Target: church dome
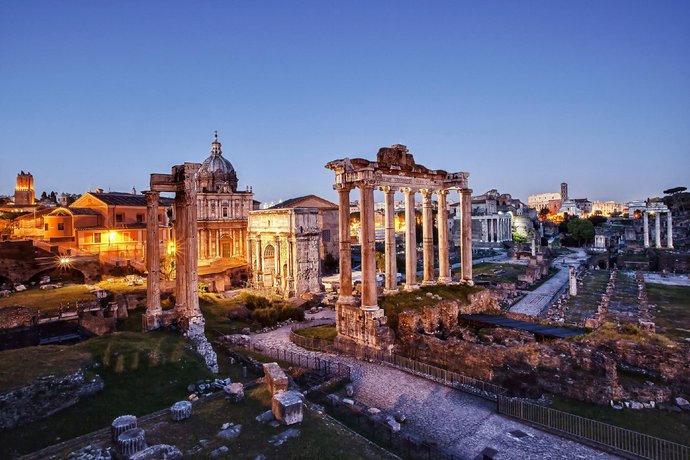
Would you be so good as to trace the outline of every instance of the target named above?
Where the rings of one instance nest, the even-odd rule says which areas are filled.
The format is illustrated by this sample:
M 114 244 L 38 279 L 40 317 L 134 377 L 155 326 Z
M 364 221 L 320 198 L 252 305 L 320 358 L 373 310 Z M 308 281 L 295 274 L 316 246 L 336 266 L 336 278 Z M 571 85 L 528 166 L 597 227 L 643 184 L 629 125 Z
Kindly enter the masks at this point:
M 218 140 L 218 136 L 216 131 L 212 144 L 210 156 L 203 162 L 198 172 L 199 192 L 236 192 L 238 180 L 234 168 L 230 162 L 222 156 L 221 144 Z

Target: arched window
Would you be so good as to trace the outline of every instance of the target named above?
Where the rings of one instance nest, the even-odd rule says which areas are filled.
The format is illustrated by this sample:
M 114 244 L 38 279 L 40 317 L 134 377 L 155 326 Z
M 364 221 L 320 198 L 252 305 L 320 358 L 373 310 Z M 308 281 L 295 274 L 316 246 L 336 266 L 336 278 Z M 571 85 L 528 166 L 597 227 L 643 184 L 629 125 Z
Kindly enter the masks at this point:
M 267 258 L 273 258 L 275 255 L 275 250 L 273 246 L 271 245 L 267 245 L 264 251 L 264 257 Z

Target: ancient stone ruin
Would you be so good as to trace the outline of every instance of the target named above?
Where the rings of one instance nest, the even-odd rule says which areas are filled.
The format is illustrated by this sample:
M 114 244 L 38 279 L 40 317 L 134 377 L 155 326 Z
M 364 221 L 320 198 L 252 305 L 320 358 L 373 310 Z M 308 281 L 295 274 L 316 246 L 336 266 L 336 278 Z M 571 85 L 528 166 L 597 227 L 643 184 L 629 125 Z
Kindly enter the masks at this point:
M 337 305 L 337 331 L 336 346 L 360 345 L 375 348 L 384 348 L 393 344 L 393 332 L 385 326 L 386 320 L 383 310 L 378 307 L 377 300 L 374 208 L 374 189 L 378 188 L 385 194 L 385 293 L 397 292 L 394 214 L 394 192 L 399 191 L 405 194 L 406 281 L 403 289 L 410 291 L 419 289 L 416 277 L 415 195 L 418 191 L 422 196 L 423 238 L 423 285 L 451 283 L 448 244 L 447 195 L 450 190 L 458 190 L 461 201 L 461 282 L 472 285 L 471 191 L 468 187 L 469 172 L 449 173 L 442 170 L 432 170 L 416 163 L 404 145 L 395 144 L 389 148 L 380 148 L 375 162 L 360 158 L 345 158 L 329 162 L 325 167 L 335 172 L 335 188 L 339 195 L 339 238 L 340 290 Z M 350 190 L 359 187 L 361 218 L 362 274 L 361 302 L 358 306 L 353 296 L 352 281 L 350 228 Z M 434 260 L 432 198 L 433 193 L 438 197 L 438 229 L 439 277 L 434 279 Z
M 197 173 L 201 165 L 193 162 L 172 167 L 172 174 L 151 174 L 149 191 L 145 192 L 147 199 L 147 233 L 146 256 L 148 274 L 147 293 L 147 309 L 143 319 L 143 327 L 145 331 L 153 330 L 165 325 L 176 324 L 180 327 L 213 372 L 218 372 L 217 357 L 204 334 L 205 321 L 199 307 L 198 288 L 197 193 Z M 174 309 L 164 312 L 161 307 L 160 290 L 160 232 L 167 230 L 160 226 L 157 218 L 160 192 L 170 192 L 175 193 L 174 215 L 176 274 L 175 295 L 176 303 Z

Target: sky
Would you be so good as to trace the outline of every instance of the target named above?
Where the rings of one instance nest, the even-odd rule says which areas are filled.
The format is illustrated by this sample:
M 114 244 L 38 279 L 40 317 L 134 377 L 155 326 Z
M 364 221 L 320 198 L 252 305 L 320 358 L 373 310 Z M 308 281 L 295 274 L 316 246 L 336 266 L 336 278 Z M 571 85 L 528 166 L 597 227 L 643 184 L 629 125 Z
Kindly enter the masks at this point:
M 665 188 L 690 185 L 690 2 L 684 1 L 392 1 L 59 1 L 3 0 L 0 4 L 0 194 L 12 194 L 17 172 L 31 171 L 37 190 L 78 193 L 97 188 L 116 191 L 147 190 L 150 172 L 168 172 L 173 164 L 202 161 L 208 156 L 214 130 L 218 130 L 224 153 L 238 172 L 240 190 L 252 185 L 256 200 L 270 202 L 313 193 L 335 201 L 332 172 L 323 167 L 330 160 L 347 157 L 375 158 L 378 148 L 398 143 L 407 145 L 417 162 L 433 169 L 468 172 L 475 195 L 494 188 L 527 201 L 527 194 L 558 191 L 560 182 L 568 182 L 571 197 L 625 201 L 660 195 Z

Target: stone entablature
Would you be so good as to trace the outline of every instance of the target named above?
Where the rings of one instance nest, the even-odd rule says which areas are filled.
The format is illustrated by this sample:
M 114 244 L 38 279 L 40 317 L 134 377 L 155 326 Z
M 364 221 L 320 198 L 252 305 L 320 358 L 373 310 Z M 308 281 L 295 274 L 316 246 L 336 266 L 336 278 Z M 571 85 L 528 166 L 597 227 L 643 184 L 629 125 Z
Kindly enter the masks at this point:
M 512 215 L 508 213 L 500 214 L 480 216 L 472 216 L 473 229 L 472 233 L 473 237 L 473 242 L 482 243 L 502 243 L 506 241 L 512 241 Z
M 395 244 L 395 214 L 394 193 L 400 190 L 405 197 L 406 282 L 404 288 L 410 291 L 418 289 L 417 268 L 415 194 L 422 194 L 423 262 L 423 284 L 451 283 L 448 244 L 448 226 L 447 195 L 451 189 L 460 192 L 462 214 L 461 221 L 461 281 L 472 284 L 471 199 L 472 190 L 468 188 L 468 172 L 449 173 L 442 170 L 432 170 L 416 163 L 404 145 L 396 144 L 388 148 L 380 148 L 375 162 L 360 158 L 346 158 L 329 162 L 325 167 L 335 172 L 334 188 L 339 194 L 340 288 L 337 311 L 338 340 L 380 348 L 392 342 L 392 333 L 386 326 L 383 311 L 378 307 L 376 275 L 374 188 L 384 191 L 385 263 L 385 292 L 397 292 L 397 268 Z M 352 280 L 350 228 L 350 190 L 359 187 L 359 200 L 361 229 L 362 269 L 361 305 L 357 307 L 353 297 Z M 439 277 L 435 280 L 434 261 L 432 197 L 435 193 L 438 200 Z

